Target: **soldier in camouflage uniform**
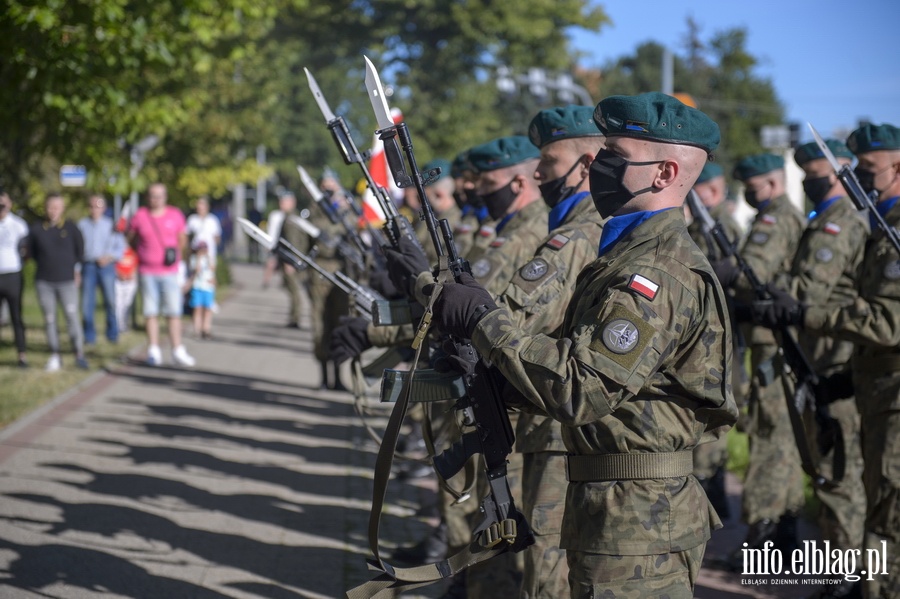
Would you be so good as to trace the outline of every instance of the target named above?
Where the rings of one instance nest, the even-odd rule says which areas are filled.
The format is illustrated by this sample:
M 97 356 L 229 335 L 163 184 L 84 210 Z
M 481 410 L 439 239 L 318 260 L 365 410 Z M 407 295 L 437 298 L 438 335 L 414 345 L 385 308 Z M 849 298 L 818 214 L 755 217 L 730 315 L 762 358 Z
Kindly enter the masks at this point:
M 481 200 L 475 192 L 475 184 L 478 174 L 468 159 L 468 150 L 457 155 L 451 166 L 451 173 L 455 184 L 454 197 L 461 212 L 460 220 L 453 230 L 454 240 L 461 256 L 467 256 L 474 245 L 477 234 L 483 222 L 488 219 L 488 212 Z
M 302 285 L 306 285 L 307 277 L 305 271 L 298 271 L 294 266 L 279 257 L 279 262 L 282 272 L 283 284 L 289 295 L 289 315 L 287 328 L 300 328 L 301 303 Z M 291 219 L 291 215 L 299 215 L 296 209 L 296 198 L 293 193 L 288 192 L 279 196 L 279 208 L 283 213 L 283 220 L 277 237 L 283 237 L 296 248 L 304 253 L 308 252 L 312 244 L 310 237 L 297 226 Z
M 789 552 L 796 543 L 796 517 L 804 503 L 802 466 L 787 411 L 785 391 L 781 379 L 781 365 L 777 357 L 779 345 L 772 330 L 758 326 L 744 331 L 751 351 L 750 430 L 750 446 L 749 465 L 743 488 L 742 519 L 750 525 L 746 538 L 749 548 L 761 547 L 766 540 L 773 540 L 778 548 Z M 780 156 L 761 154 L 745 158 L 736 165 L 734 177 L 744 183 L 746 201 L 758 211 L 740 253 L 763 284 L 774 282 L 779 275 L 789 271 L 805 224 L 805 218 L 790 202 L 785 194 L 784 161 Z M 723 260 L 713 264 L 724 288 L 734 287 L 736 301 L 750 305 L 755 299 L 754 289 L 731 260 Z M 742 561 L 740 546 L 730 557 L 731 568 L 740 570 Z
M 730 515 L 725 486 L 725 467 L 727 460 L 727 437 L 723 436 L 715 441 L 697 446 L 694 453 L 694 474 L 703 487 L 720 517 L 726 520 Z M 695 192 L 714 220 L 720 223 L 729 240 L 736 243 L 742 236 L 741 229 L 731 214 L 726 197 L 726 183 L 722 167 L 716 163 L 708 162 L 704 167 L 694 187 Z M 736 401 L 740 406 L 747 390 L 743 387 L 748 384 L 742 360 L 744 347 L 739 330 L 734 327 L 734 321 L 732 317 L 735 362 L 733 370 L 734 375 L 732 386 Z M 712 263 L 723 257 L 719 248 L 709 232 L 705 231 L 699 219 L 693 219 L 688 226 L 689 235 Z
M 448 333 L 472 338 L 475 347 L 512 383 L 505 396 L 512 405 L 533 407 L 562 422 L 569 480 L 561 544 L 566 551 L 572 597 L 691 597 L 710 530 L 721 525 L 692 471 L 692 448 L 724 434 L 738 416 L 730 388 L 732 354 L 730 328 L 724 294 L 708 262 L 687 234 L 682 208 L 686 193 L 719 140 L 718 127 L 705 115 L 662 93 L 607 97 L 596 107 L 594 119 L 607 138 L 607 149 L 599 151 L 589 173 L 592 198 L 602 217 L 613 216 L 604 226 L 599 247 L 600 257 L 582 272 L 558 336 L 525 333 L 470 276 L 444 286 L 435 303 L 435 322 Z
M 518 327 L 528 332 L 551 334 L 559 329 L 579 272 L 595 259 L 603 222 L 590 200 L 588 173 L 595 154 L 603 147 L 603 138 L 593 121 L 593 107 L 571 105 L 541 111 L 532 121 L 529 130 L 529 137 L 542 153 L 535 174 L 544 202 L 551 210 L 549 216 L 549 235 L 540 243 L 530 261 L 517 269 L 506 289 L 497 299 L 498 305 L 506 308 Z M 518 416 L 515 451 L 523 457 L 521 508 L 535 535 L 535 543 L 524 552 L 525 566 L 520 596 L 524 599 L 555 599 L 568 595 L 568 566 L 559 542 L 565 496 L 565 452 L 559 422 L 545 416 L 523 413 Z
M 886 553 L 887 562 L 877 574 L 863 576 L 864 597 L 871 598 L 893 599 L 900 596 L 900 471 L 900 256 L 882 230 L 873 228 L 859 272 L 854 295 L 841 308 L 816 304 L 805 307 L 787 294 L 777 296 L 768 312 L 768 325 L 796 324 L 807 330 L 854 342 L 856 348 L 851 363 L 857 404 L 861 417 L 861 430 L 864 465 L 863 477 L 867 499 L 865 527 L 865 549 Z M 865 192 L 877 192 L 876 208 L 891 228 L 900 228 L 900 128 L 887 124 L 867 124 L 854 131 L 847 140 L 847 145 L 858 157 L 856 173 Z

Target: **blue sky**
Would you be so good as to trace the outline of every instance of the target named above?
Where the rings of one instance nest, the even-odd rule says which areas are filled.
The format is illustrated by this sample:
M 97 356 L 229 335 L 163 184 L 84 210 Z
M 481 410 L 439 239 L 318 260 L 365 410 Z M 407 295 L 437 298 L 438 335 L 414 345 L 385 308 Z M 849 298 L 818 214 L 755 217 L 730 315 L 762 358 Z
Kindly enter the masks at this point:
M 705 42 L 714 32 L 744 26 L 748 32 L 748 51 L 760 61 L 756 73 L 773 81 L 777 94 L 786 107 L 787 119 L 802 122 L 802 141 L 812 140 L 805 122 L 810 121 L 826 137 L 839 129 L 853 129 L 861 117 L 877 123 L 889 122 L 900 127 L 900 0 L 855 0 L 851 2 L 831 0 L 761 0 L 751 3 L 728 0 L 610 0 L 599 3 L 613 22 L 596 34 L 574 29 L 571 36 L 575 48 L 585 54 L 580 64 L 596 68 L 622 55 L 632 53 L 640 43 L 651 40 L 669 46 L 676 54 L 683 55 L 687 16 L 692 16 L 700 26 L 700 36 Z

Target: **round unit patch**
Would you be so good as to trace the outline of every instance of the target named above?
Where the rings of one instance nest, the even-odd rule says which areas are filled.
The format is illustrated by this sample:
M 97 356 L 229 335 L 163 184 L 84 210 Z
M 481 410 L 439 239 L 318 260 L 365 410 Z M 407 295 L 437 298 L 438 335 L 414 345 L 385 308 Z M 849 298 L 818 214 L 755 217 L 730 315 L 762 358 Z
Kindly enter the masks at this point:
M 818 261 L 825 263 L 830 262 L 833 258 L 833 252 L 828 248 L 821 248 L 815 252 L 815 256 Z
M 884 269 L 883 273 L 885 278 L 889 280 L 895 280 L 900 279 L 900 259 L 887 264 Z
M 611 351 L 617 354 L 624 354 L 629 352 L 637 345 L 639 338 L 639 331 L 635 324 L 628 320 L 624 319 L 615 319 L 608 324 L 604 330 L 602 337 L 604 345 Z
M 768 241 L 769 237 L 768 233 L 761 232 L 757 232 L 752 235 L 750 239 L 753 243 L 760 244 L 764 244 Z
M 520 276 L 527 281 L 536 281 L 543 277 L 549 271 L 549 265 L 543 258 L 536 258 L 520 269 Z
M 491 270 L 491 265 L 490 261 L 485 258 L 482 258 L 471 265 L 472 275 L 476 278 L 482 278 L 486 276 Z

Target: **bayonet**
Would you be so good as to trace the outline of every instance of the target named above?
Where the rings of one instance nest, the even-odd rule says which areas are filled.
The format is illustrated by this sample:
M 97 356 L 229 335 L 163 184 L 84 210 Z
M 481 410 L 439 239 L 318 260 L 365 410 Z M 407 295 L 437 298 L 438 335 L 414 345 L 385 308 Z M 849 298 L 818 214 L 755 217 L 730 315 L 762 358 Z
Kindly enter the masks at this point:
M 335 116 L 323 95 L 315 79 L 309 70 L 304 67 L 305 72 L 308 80 L 308 84 L 316 102 L 325 119 L 327 125 L 328 124 L 335 120 Z
M 380 77 L 372 62 L 364 56 L 366 66 L 365 83 L 376 118 L 379 129 L 385 129 L 395 126 Z

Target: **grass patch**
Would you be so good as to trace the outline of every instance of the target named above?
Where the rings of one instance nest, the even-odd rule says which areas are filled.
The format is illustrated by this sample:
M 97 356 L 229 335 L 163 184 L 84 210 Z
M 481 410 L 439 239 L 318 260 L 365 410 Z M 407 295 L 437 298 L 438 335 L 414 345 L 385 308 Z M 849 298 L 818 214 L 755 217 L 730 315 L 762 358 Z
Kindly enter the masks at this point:
M 120 334 L 118 344 L 109 343 L 103 335 L 105 324 L 105 313 L 102 308 L 102 301 L 98 295 L 95 323 L 98 333 L 97 343 L 92 347 L 86 347 L 85 353 L 91 369 L 86 371 L 74 368 L 74 358 L 61 309 L 57 320 L 59 330 L 63 367 L 59 372 L 51 373 L 43 371 L 50 354 L 41 311 L 37 299 L 34 283 L 35 264 L 31 261 L 25 264 L 22 310 L 26 331 L 27 358 L 31 368 L 21 370 L 17 365 L 18 356 L 14 343 L 12 327 L 8 325 L 0 327 L 0 427 L 8 424 L 64 392 L 77 386 L 95 372 L 122 360 L 127 352 L 146 342 L 141 313 L 140 292 L 135 299 L 137 318 L 130 323 L 136 328 Z M 220 277 L 219 294 L 224 293 L 230 280 L 230 272 L 227 262 L 222 260 L 217 268 Z M 190 320 L 186 317 L 184 323 L 185 331 L 190 329 Z M 161 320 L 161 334 L 165 334 L 165 319 Z

